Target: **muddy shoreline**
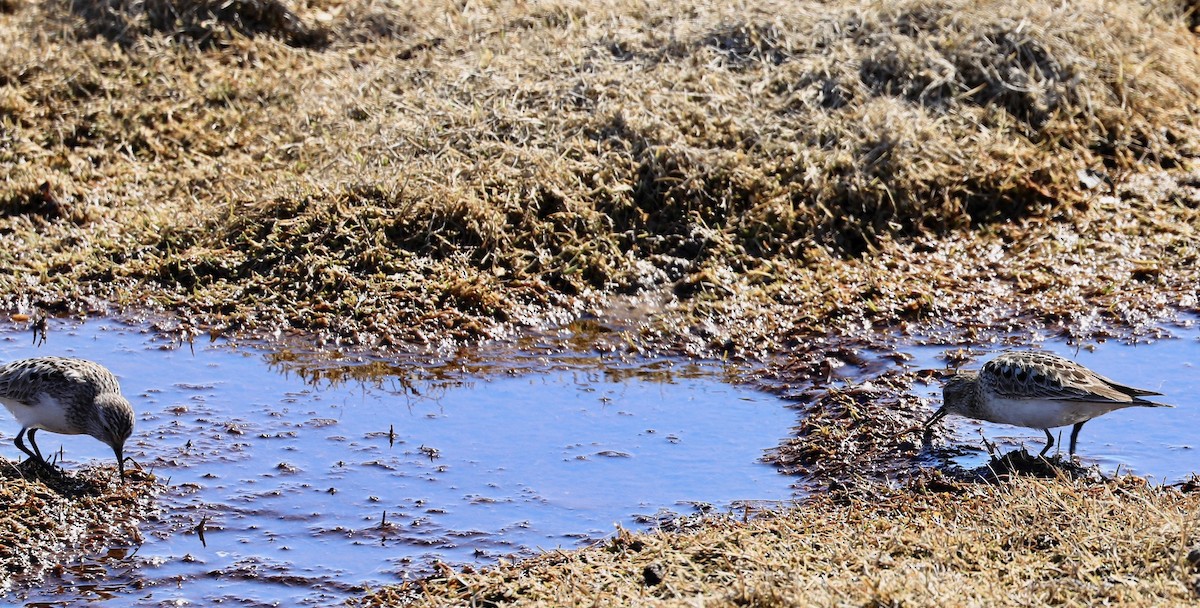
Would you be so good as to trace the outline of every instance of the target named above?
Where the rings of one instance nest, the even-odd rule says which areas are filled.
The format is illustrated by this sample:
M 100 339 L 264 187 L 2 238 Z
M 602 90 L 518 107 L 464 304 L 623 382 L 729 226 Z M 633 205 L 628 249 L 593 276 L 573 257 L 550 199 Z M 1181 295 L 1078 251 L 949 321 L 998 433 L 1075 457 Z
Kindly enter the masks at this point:
M 812 494 L 798 511 L 754 514 L 752 523 L 700 517 L 650 534 L 657 539 L 667 535 L 686 543 L 691 535 L 728 534 L 728 526 L 791 526 L 794 517 L 812 517 L 813 504 L 825 505 L 825 496 L 837 496 L 861 505 L 881 500 L 902 504 L 899 517 L 915 517 L 931 507 L 916 497 L 929 494 L 973 495 L 979 486 L 1007 487 L 1032 481 L 1030 476 L 1043 477 L 1065 488 L 1041 487 L 1042 492 L 1072 491 L 1088 495 L 1087 487 L 1102 488 L 1138 482 L 1134 477 L 1104 478 L 1097 469 L 1054 459 L 1050 465 L 1025 453 L 1009 454 L 1009 462 L 994 462 L 974 471 L 948 466 L 950 456 L 975 440 L 940 429 L 934 446 L 922 444 L 912 428 L 929 414 L 929 404 L 913 394 L 918 385 L 937 385 L 942 369 L 895 368 L 906 357 L 899 351 L 909 340 L 880 334 L 873 343 L 846 341 L 797 356 L 730 364 L 727 379 L 794 400 L 798 419 L 790 437 L 768 455 L 768 460 L 795 478 L 796 484 Z M 485 378 L 492 375 L 537 374 L 556 369 L 586 369 L 599 365 L 616 372 L 624 364 L 635 366 L 646 361 L 637 354 L 605 346 L 596 337 L 621 340 L 618 329 L 597 330 L 597 321 L 579 327 L 524 337 L 520 341 L 474 345 L 451 355 L 414 354 L 400 358 L 313 349 L 304 341 L 254 342 L 281 373 L 298 374 L 309 383 L 342 383 L 386 378 L 406 384 L 424 379 Z M 394 589 L 375 590 L 360 600 L 367 605 L 390 605 L 401 597 L 418 604 L 479 600 L 498 576 L 513 576 L 548 563 L 546 558 L 537 558 L 528 563 L 475 570 L 471 568 L 446 578 L 438 574 Z M 57 567 L 86 568 L 94 550 L 113 551 L 116 536 L 94 535 L 91 544 L 21 544 L 14 545 L 43 565 L 32 571 L 14 564 L 8 584 L 29 585 L 45 574 L 62 576 Z M 136 547 L 137 520 L 155 515 L 154 496 L 163 489 L 150 481 L 127 488 L 109 484 L 91 493 L 118 510 L 105 513 L 134 535 L 124 542 Z M 1173 501 L 1195 488 L 1185 483 L 1177 487 L 1148 487 L 1141 490 L 1146 500 Z M 94 503 L 66 495 L 62 505 L 84 520 L 97 514 Z M 463 580 L 479 581 L 463 589 L 444 589 L 423 596 L 416 590 Z M 169 324 L 154 329 L 163 345 L 170 344 Z M 1022 335 L 1014 334 L 991 346 L 1023 344 Z M 84 481 L 111 468 L 103 467 L 80 472 Z M 18 513 L 9 522 L 10 527 L 28 525 Z M 6 485 L 42 482 L 10 479 Z M 573 569 L 579 566 L 569 560 L 556 563 Z M 187 349 L 187 345 L 176 341 L 170 348 Z M 1136 334 L 1145 340 L 1158 332 Z M 51 331 L 48 340 L 62 340 Z
M 5 508 L 0 516 L 0 532 L 4 539 L 4 549 L 0 559 L 0 593 L 7 595 L 21 586 L 35 583 L 47 576 L 62 576 L 67 572 L 86 580 L 89 567 L 101 573 L 105 570 L 81 559 L 87 557 L 97 561 L 133 552 L 142 541 L 139 524 L 156 513 L 155 498 L 165 487 L 152 475 L 140 470 L 130 470 L 125 484 L 116 480 L 115 467 L 89 467 L 76 471 L 48 470 L 31 462 L 20 464 L 6 460 L 0 466 L 0 491 Z

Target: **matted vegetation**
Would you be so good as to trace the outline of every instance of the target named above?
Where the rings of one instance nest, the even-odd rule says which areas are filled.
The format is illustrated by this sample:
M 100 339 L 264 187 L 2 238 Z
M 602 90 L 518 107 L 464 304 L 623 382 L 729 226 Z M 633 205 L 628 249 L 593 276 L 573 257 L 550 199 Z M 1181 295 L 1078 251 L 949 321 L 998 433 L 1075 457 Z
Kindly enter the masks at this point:
M 932 316 L 948 294 L 981 295 L 975 275 L 924 255 L 953 248 L 968 228 L 1017 226 L 999 240 L 962 242 L 969 254 L 1057 227 L 1028 224 L 1052 217 L 1083 236 L 1065 247 L 1084 250 L 1121 237 L 1122 227 L 1096 226 L 1111 214 L 1134 214 L 1132 226 L 1195 225 L 1195 185 L 1180 184 L 1174 208 L 1099 197 L 1106 179 L 1123 183 L 1128 172 L 1181 166 L 1196 156 L 1200 63 L 1183 9 L 1172 4 L 1079 0 L 1064 4 L 913 0 L 872 5 L 780 2 L 648 5 L 630 0 L 461 3 L 320 2 L 291 7 L 271 2 L 155 2 L 22 2 L 0 17 L 0 262 L 8 271 L 0 280 L 8 304 L 64 312 L 104 300 L 163 307 L 225 332 L 296 327 L 333 342 L 387 349 L 408 342 L 501 335 L 507 322 L 534 323 L 560 310 L 572 314 L 607 293 L 667 289 L 694 318 L 737 317 L 727 304 L 779 307 L 772 334 L 820 334 L 824 324 L 784 320 L 799 305 L 816 320 L 843 316 L 842 291 L 856 307 L 844 328 Z M 1179 232 L 1146 250 L 1114 252 L 1113 290 L 1149 277 L 1183 306 L 1194 306 L 1194 238 Z M 1103 295 L 1083 294 L 1057 311 L 1031 298 L 1034 316 L 1055 318 L 1106 307 Z M 882 293 L 903 289 L 895 306 L 861 308 L 863 280 Z M 864 254 L 866 266 L 911 265 L 885 272 L 893 281 L 848 278 Z M 1056 271 L 1046 275 L 1046 289 L 1077 288 Z M 712 342 L 763 343 L 722 335 Z
M 917 485 L 900 492 L 861 495 L 821 494 L 795 510 L 747 521 L 731 517 L 711 521 L 696 531 L 680 533 L 618 534 L 613 539 L 580 551 L 552 552 L 526 562 L 481 571 L 449 572 L 413 584 L 381 590 L 351 604 L 362 606 L 753 606 L 766 607 L 853 605 L 880 606 L 927 605 L 1000 606 L 1188 605 L 1200 595 L 1198 493 L 1146 486 L 1143 480 L 1127 477 L 1099 485 L 1052 479 L 1020 478 L 1001 485 L 964 485 L 933 477 L 924 480 L 932 491 Z
M 1021 3 L 920 0 L 874 3 L 761 0 L 739 3 L 549 0 L 525 1 L 259 0 L 0 0 L 0 304 L 19 312 L 163 311 L 182 331 L 277 336 L 294 331 L 321 344 L 384 351 L 521 335 L 520 330 L 576 322 L 576 346 L 765 360 L 787 352 L 765 372 L 772 383 L 804 383 L 837 341 L 934 331 L 953 344 L 1037 326 L 1090 337 L 1151 325 L 1178 311 L 1200 311 L 1200 172 L 1200 69 L 1193 5 L 1166 1 L 1084 0 Z M 912 488 L 880 496 L 873 481 L 842 479 L 869 497 L 820 495 L 796 511 L 745 523 L 721 521 L 694 535 L 620 536 L 606 547 L 427 581 L 421 602 L 567 603 L 575 600 L 675 604 L 927 603 L 931 601 L 1087 604 L 1190 600 L 1195 581 L 1184 546 L 1193 542 L 1194 494 L 1113 483 L 1031 481 L 928 494 Z M 911 450 L 900 431 L 920 405 L 904 391 L 913 378 L 889 376 L 882 396 L 836 390 L 811 401 L 806 422 L 776 458 L 824 483 L 862 469 L 881 478 L 893 474 L 887 452 Z M 5 490 L 25 491 L 26 480 L 6 480 Z
M 0 464 L 0 554 L 0 595 L 8 594 L 15 581 L 33 581 L 47 572 L 65 578 L 73 574 L 84 578 L 105 572 L 103 567 L 81 562 L 80 557 L 100 551 L 115 552 L 134 547 L 143 540 L 137 526 L 155 512 L 154 498 L 163 488 L 153 476 L 136 469 L 129 471 L 125 483 L 118 481 L 115 466 L 66 472 L 46 469 L 44 465 L 29 462 L 18 465 L 3 460 Z

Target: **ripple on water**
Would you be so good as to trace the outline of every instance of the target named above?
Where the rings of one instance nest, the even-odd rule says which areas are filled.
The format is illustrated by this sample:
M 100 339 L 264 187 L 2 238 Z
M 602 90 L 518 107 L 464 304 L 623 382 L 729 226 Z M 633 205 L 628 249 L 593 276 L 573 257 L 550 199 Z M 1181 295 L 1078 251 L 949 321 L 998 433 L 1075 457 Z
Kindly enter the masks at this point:
M 321 380 L 338 374 L 298 374 L 268 363 L 267 353 L 220 346 L 165 349 L 144 329 L 95 320 L 81 325 L 52 327 L 48 342 L 36 350 L 22 331 L 0 335 L 0 360 L 53 354 L 98 360 L 116 372 L 139 414 L 138 428 L 125 451 L 170 484 L 159 519 L 143 526 L 146 542 L 134 552 L 104 555 L 78 565 L 91 579 L 67 573 L 65 583 L 23 593 L 23 600 L 50 604 L 117 595 L 131 605 L 160 605 L 183 599 L 208 603 L 327 605 L 365 586 L 394 582 L 426 572 L 434 562 L 491 563 L 500 557 L 556 547 L 574 547 L 610 533 L 615 523 L 637 528 L 663 509 L 690 511 L 695 502 L 726 508 L 740 500 L 790 500 L 790 480 L 759 460 L 792 426 L 796 414 L 775 397 L 720 382 L 720 369 L 660 361 L 645 367 L 544 369 L 533 373 L 419 380 L 395 362 L 381 366 L 392 373 L 370 380 L 339 383 Z M 52 450 L 63 444 L 67 468 L 87 460 L 112 459 L 106 447 L 91 439 L 42 434 L 43 447 Z M 0 448 L 11 446 L 12 422 L 0 426 Z

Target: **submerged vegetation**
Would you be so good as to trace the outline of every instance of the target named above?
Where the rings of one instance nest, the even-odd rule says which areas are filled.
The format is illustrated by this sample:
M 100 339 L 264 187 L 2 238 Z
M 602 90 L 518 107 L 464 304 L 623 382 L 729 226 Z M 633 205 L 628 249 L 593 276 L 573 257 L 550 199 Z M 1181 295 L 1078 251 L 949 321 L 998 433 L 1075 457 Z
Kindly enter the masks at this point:
M 1031 326 L 1091 337 L 1148 326 L 1179 311 L 1200 312 L 1200 72 L 1195 3 L 1149 0 L 816 2 L 650 3 L 633 0 L 448 1 L 340 0 L 0 0 L 0 304 L 12 312 L 66 314 L 117 310 L 160 313 L 181 334 L 300 335 L 321 345 L 385 352 L 522 336 L 524 331 L 572 325 L 575 347 L 774 361 L 758 380 L 777 385 L 823 376 L 840 341 L 909 332 L 964 344 Z M 694 533 L 621 535 L 602 546 L 477 573 L 451 573 L 363 600 L 467 605 L 612 603 L 741 605 L 979 603 L 1090 605 L 1191 601 L 1196 589 L 1195 492 L 1146 487 L 1136 480 L 1032 480 L 970 485 L 909 467 L 903 489 L 880 488 L 898 472 L 883 456 L 915 449 L 901 433 L 921 405 L 907 391 L 916 377 L 890 375 L 872 388 L 833 389 L 811 397 L 798 433 L 773 456 L 778 464 L 836 488 L 792 512 L 741 522 L 721 519 Z M 121 503 L 70 496 L 67 507 L 99 518 Z M 37 481 L 9 476 L 3 490 L 38 497 Z

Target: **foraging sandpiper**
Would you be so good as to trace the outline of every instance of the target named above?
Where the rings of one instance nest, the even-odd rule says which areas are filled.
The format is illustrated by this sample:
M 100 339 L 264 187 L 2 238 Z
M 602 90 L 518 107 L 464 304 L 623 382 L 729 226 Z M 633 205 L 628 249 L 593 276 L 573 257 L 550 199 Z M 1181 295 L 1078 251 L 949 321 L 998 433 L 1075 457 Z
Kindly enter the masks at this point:
M 1129 387 L 1115 382 L 1065 358 L 1050 353 L 1030 352 L 1007 352 L 988 362 L 977 372 L 960 372 L 948 380 L 943 389 L 943 404 L 924 425 L 926 435 L 930 434 L 932 425 L 949 413 L 986 421 L 1045 430 L 1047 443 L 1038 456 L 1044 456 L 1055 443 L 1049 428 L 1074 425 L 1070 436 L 1069 455 L 1074 456 L 1078 434 L 1085 422 L 1108 412 L 1132 406 L 1157 407 L 1173 407 L 1141 398 L 1162 393 Z
M 40 357 L 15 361 L 0 367 L 0 401 L 23 426 L 13 442 L 25 454 L 45 464 L 34 437 L 38 429 L 63 434 L 87 434 L 110 446 L 116 455 L 120 476 L 124 480 L 124 463 L 123 448 L 134 427 L 134 414 L 131 405 L 121 394 L 117 378 L 102 365 L 82 359 L 54 357 Z M 26 432 L 33 451 L 28 450 L 23 441 Z

